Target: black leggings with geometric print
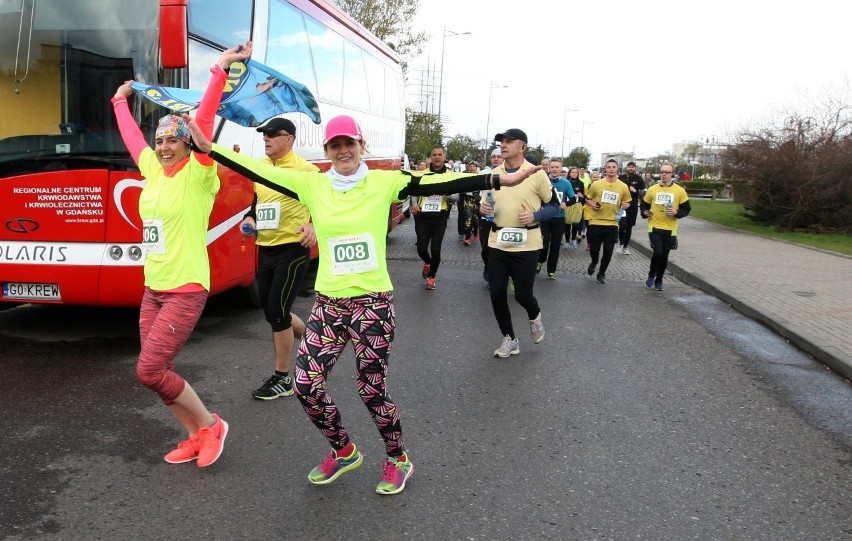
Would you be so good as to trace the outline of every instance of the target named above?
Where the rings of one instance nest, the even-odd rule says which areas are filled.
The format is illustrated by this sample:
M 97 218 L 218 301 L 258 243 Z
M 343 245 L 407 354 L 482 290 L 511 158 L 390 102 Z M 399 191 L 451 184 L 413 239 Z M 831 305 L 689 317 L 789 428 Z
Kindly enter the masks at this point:
M 326 383 L 332 369 L 348 342 L 352 341 L 355 353 L 359 395 L 366 406 L 385 444 L 388 456 L 399 457 L 404 452 L 399 409 L 387 394 L 386 383 L 388 360 L 395 330 L 395 315 L 392 292 L 382 292 L 353 297 L 333 298 L 318 293 L 299 346 L 294 372 L 294 387 L 297 397 L 311 420 L 335 450 L 343 449 L 350 441 L 336 405 L 326 391 Z

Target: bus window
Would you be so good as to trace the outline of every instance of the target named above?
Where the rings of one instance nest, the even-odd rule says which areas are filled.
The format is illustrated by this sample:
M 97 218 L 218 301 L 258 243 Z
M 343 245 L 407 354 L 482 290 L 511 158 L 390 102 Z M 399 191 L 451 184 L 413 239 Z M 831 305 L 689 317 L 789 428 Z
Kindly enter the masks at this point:
M 379 116 L 384 116 L 385 72 L 385 67 L 371 55 L 365 53 L 364 56 L 367 73 L 367 80 L 370 102 L 370 111 Z
M 109 100 L 118 86 L 127 78 L 153 83 L 157 77 L 156 3 L 121 0 L 110 3 L 111 17 L 103 17 L 104 6 L 102 0 L 81 0 L 74 2 L 72 10 L 64 0 L 45 0 L 15 4 L 21 11 L 0 11 L 0 50 L 13 52 L 0 60 L 0 93 L 5 97 L 0 103 L 0 178 L 26 172 L 60 168 L 68 169 L 89 167 L 91 163 L 85 160 L 94 155 L 115 154 L 126 155 L 126 150 L 117 132 Z M 20 44 L 21 52 L 16 61 L 15 51 Z
M 330 29 L 320 24 L 310 17 L 304 17 L 307 26 L 314 63 L 318 88 L 318 99 L 340 105 L 343 82 L 343 41 L 342 37 Z
M 361 49 L 349 42 L 344 42 L 345 61 L 344 78 L 344 92 L 343 101 L 345 106 L 366 111 L 370 110 L 370 102 L 367 90 L 367 83 L 363 58 Z
M 385 116 L 392 119 L 398 120 L 403 119 L 401 90 L 402 86 L 400 79 L 401 75 L 386 69 L 384 101 L 384 110 Z
M 252 8 L 253 0 L 191 0 L 188 9 L 188 19 L 189 33 L 202 39 L 227 48 L 243 43 L 251 38 L 252 14 Z
M 268 45 L 265 63 L 272 68 L 305 85 L 314 95 L 318 95 L 316 81 L 303 14 L 284 0 L 271 0 L 268 30 Z

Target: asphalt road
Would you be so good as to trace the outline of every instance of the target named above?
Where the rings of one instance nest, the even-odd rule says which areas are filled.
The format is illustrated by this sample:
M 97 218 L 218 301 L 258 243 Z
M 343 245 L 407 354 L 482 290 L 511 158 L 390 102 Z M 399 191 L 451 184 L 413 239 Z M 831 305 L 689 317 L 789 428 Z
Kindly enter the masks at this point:
M 647 261 L 639 255 L 617 257 L 604 287 L 578 272 L 588 262 L 585 252 L 566 252 L 558 280 L 536 282 L 548 335 L 542 344 L 531 345 L 523 310 L 512 304 L 522 354 L 503 361 L 490 357 L 500 341 L 474 248 L 462 248 L 450 229 L 437 291 L 424 291 L 414 250 L 410 221 L 391 234 L 389 255 L 399 325 L 391 361 L 390 392 L 402 409 L 404 436 L 417 470 L 403 494 L 386 498 L 375 494 L 384 448 L 355 389 L 354 358 L 348 347 L 332 376 L 330 386 L 350 433 L 366 458 L 362 467 L 326 487 L 311 486 L 305 475 L 326 454 L 326 444 L 293 397 L 267 403 L 249 397 L 272 367 L 270 333 L 259 311 L 234 308 L 224 299 L 212 300 L 177 365 L 208 405 L 230 422 L 231 429 L 222 458 L 210 468 L 166 464 L 160 457 L 183 436 L 155 395 L 136 382 L 133 368 L 138 347 L 135 311 L 26 307 L 0 312 L 3 438 L 0 442 L 0 534 L 3 539 L 239 539 L 258 538 L 376 540 L 707 539 L 827 540 L 852 539 L 852 394 L 849 383 L 716 299 L 673 281 L 663 295 L 645 289 L 640 280 Z M 311 301 L 299 298 L 293 311 L 306 315 Z

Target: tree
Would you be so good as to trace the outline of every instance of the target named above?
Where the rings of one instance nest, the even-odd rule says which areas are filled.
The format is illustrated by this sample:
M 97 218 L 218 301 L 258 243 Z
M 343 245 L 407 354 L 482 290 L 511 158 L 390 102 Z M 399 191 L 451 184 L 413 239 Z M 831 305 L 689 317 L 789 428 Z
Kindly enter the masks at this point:
M 482 155 L 481 140 L 465 135 L 455 135 L 446 142 L 446 154 L 448 159 L 461 160 L 466 163 L 472 160 L 481 160 Z
M 525 156 L 530 154 L 534 155 L 539 163 L 540 163 L 543 158 L 548 155 L 545 149 L 540 144 L 535 147 L 528 147 L 526 153 L 525 151 Z
M 394 50 L 400 55 L 403 73 L 407 73 L 407 60 L 419 55 L 427 38 L 425 32 L 416 33 L 411 29 L 419 8 L 419 0 L 336 0 L 339 7 Z
M 437 114 L 416 111 L 408 108 L 406 110 L 406 139 L 405 148 L 411 162 L 422 159 L 428 159 L 433 147 L 440 144 L 442 139 L 442 127 L 438 118 Z
M 570 167 L 570 166 L 588 168 L 590 162 L 591 154 L 589 150 L 582 146 L 573 148 L 567 158 L 563 160 L 563 165 Z
M 838 98 L 830 97 L 808 112 L 791 112 L 783 119 L 771 121 L 762 127 L 743 129 L 736 135 L 735 142 L 723 155 L 725 174 L 747 182 L 749 199 L 742 202 L 755 221 L 787 229 L 806 229 L 816 231 L 852 231 L 852 111 L 847 98 L 849 94 L 847 89 L 846 97 Z M 739 188 L 735 185 L 735 195 Z

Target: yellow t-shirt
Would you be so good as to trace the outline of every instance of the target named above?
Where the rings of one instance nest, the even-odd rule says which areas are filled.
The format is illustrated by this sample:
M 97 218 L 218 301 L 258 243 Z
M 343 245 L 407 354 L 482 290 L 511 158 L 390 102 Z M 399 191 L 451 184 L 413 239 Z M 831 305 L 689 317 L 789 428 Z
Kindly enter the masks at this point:
M 600 210 L 595 210 L 587 205 L 587 213 L 589 225 L 594 225 L 617 226 L 616 216 L 623 202 L 630 202 L 632 197 L 628 187 L 625 183 L 619 180 L 612 183 L 603 178 L 592 183 L 586 192 L 587 200 L 592 200 L 596 203 L 600 203 L 601 206 Z
M 197 283 L 210 290 L 210 272 L 207 248 L 207 235 L 210 215 L 216 194 L 220 186 L 216 165 L 205 166 L 197 161 L 194 153 L 190 153 L 189 161 L 172 177 L 167 177 L 153 150 L 146 147 L 139 156 L 139 169 L 147 181 L 140 195 L 139 210 L 143 222 L 144 236 L 149 242 L 142 243 L 148 248 L 144 263 L 145 285 L 156 291 L 167 291 L 191 283 Z
M 501 228 L 520 228 L 526 231 L 526 242 L 522 245 L 498 245 L 498 235 L 500 231 L 491 231 L 489 235 L 488 246 L 511 252 L 539 250 L 543 247 L 541 228 L 527 229 L 520 221 L 518 215 L 522 210 L 522 202 L 532 212 L 539 210 L 545 202 L 549 202 L 552 196 L 552 186 L 545 171 L 539 170 L 516 186 L 505 187 L 491 192 L 494 203 L 494 223 Z M 496 174 L 506 174 L 505 165 L 501 164 L 490 173 Z M 518 170 L 525 170 L 535 166 L 525 160 Z
M 669 187 L 664 187 L 659 184 L 655 184 L 649 188 L 644 197 L 646 203 L 651 205 L 651 210 L 653 214 L 648 220 L 648 232 L 651 232 L 654 228 L 661 229 L 670 230 L 673 236 L 677 235 L 678 218 L 666 215 L 665 210 L 669 204 L 676 210 L 685 202 L 689 200 L 686 191 L 679 185 L 672 183 Z
M 298 227 L 310 221 L 310 214 L 307 207 L 299 201 L 260 184 L 254 184 L 254 190 L 257 195 L 256 216 L 256 221 L 261 218 L 275 218 L 265 223 L 273 224 L 276 220 L 279 227 L 271 229 L 257 229 L 257 238 L 256 243 L 261 246 L 274 246 L 289 243 L 300 242 L 301 233 L 297 232 Z M 298 171 L 315 172 L 319 171 L 318 167 L 304 159 L 295 152 L 291 150 L 287 155 L 273 163 L 269 157 L 265 156 L 261 161 L 279 168 Z M 261 225 L 265 222 L 261 221 L 257 225 Z

